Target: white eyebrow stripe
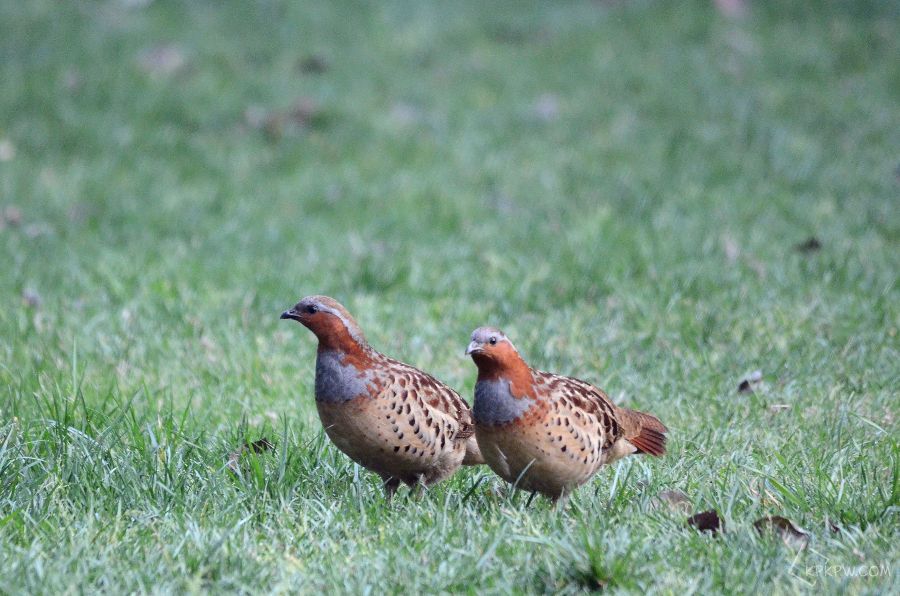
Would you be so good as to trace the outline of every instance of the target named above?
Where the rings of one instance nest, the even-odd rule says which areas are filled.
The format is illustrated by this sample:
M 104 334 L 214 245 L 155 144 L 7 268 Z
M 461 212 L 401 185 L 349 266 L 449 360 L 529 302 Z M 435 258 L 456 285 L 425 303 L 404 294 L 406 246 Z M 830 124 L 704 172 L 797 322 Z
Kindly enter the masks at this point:
M 319 303 L 317 303 L 319 310 L 326 312 L 335 316 L 342 322 L 345 328 L 354 340 L 358 343 L 363 343 L 366 341 L 360 335 L 359 328 L 355 325 L 351 324 L 343 314 L 337 310 Z

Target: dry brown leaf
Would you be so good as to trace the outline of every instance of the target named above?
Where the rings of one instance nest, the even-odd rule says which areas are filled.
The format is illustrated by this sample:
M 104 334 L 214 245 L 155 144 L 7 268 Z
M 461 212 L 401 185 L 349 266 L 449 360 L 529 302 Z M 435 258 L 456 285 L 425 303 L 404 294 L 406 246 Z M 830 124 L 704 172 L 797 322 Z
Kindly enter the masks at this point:
M 303 73 L 312 74 L 321 74 L 327 72 L 329 65 L 327 59 L 323 56 L 319 54 L 312 54 L 300 60 L 297 65 L 298 70 Z
M 761 534 L 769 532 L 779 536 L 787 545 L 799 548 L 805 548 L 809 541 L 809 535 L 795 526 L 789 519 L 781 516 L 766 516 L 759 519 L 753 524 L 755 529 Z
M 239 449 L 229 454 L 226 467 L 236 474 L 240 474 L 240 462 L 245 453 L 249 451 L 258 454 L 274 449 L 274 444 L 265 438 L 250 443 L 246 443 Z
M 244 119 L 247 125 L 254 129 L 260 129 L 273 139 L 279 139 L 286 134 L 308 128 L 322 122 L 321 118 L 323 114 L 315 100 L 308 97 L 300 97 L 290 107 L 284 110 L 276 110 L 268 111 L 263 107 L 254 105 L 246 108 L 244 112 Z
M 45 222 L 34 222 L 23 227 L 23 232 L 27 238 L 33 239 L 44 236 L 50 236 L 55 232 L 52 226 Z
M 665 507 L 672 511 L 684 513 L 689 513 L 691 509 L 692 505 L 690 498 L 684 492 L 677 490 L 666 490 L 658 494 L 652 502 L 653 508 L 660 508 Z
M 727 261 L 732 265 L 736 263 L 740 255 L 740 249 L 738 244 L 734 237 L 729 234 L 723 234 L 721 238 L 722 245 Z
M 748 486 L 750 494 L 762 504 L 771 507 L 780 507 L 782 503 L 777 494 L 769 489 L 765 480 L 758 478 L 752 478 Z
M 687 523 L 699 531 L 714 534 L 724 530 L 724 522 L 720 517 L 716 510 L 710 510 L 698 513 L 688 518 Z
M 15 158 L 16 154 L 16 148 L 13 142 L 8 139 L 4 138 L 0 140 L 0 162 L 6 162 L 10 161 Z
M 762 380 L 762 373 L 759 369 L 751 373 L 739 383 L 738 392 L 743 393 L 752 393 L 754 389 Z
M 812 236 L 803 242 L 798 244 L 794 247 L 796 251 L 807 254 L 819 251 L 823 246 L 819 239 L 814 236 Z
M 182 70 L 187 64 L 187 59 L 185 53 L 178 45 L 172 44 L 163 44 L 142 51 L 138 57 L 138 63 L 141 69 L 147 74 L 154 77 L 167 77 L 175 74 Z
M 64 88 L 68 91 L 73 93 L 79 91 L 82 86 L 82 78 L 80 72 L 74 68 L 69 68 L 64 73 L 62 77 L 62 83 Z
M 42 299 L 39 293 L 35 289 L 31 288 L 25 288 L 22 292 L 22 298 L 25 304 L 30 308 L 39 308 L 42 303 Z
M 388 117 L 396 126 L 402 128 L 418 124 L 423 118 L 422 112 L 417 106 L 405 102 L 399 101 L 392 104 Z
M 747 12 L 746 0 L 715 0 L 714 3 L 719 12 L 725 17 L 733 19 L 739 19 L 745 16 Z
M 8 205 L 0 216 L 3 221 L 13 227 L 18 226 L 22 223 L 23 217 L 21 209 L 14 205 Z
M 560 109 L 560 101 L 558 95 L 551 93 L 544 93 L 538 97 L 533 106 L 532 111 L 535 117 L 544 122 L 551 122 L 559 119 Z

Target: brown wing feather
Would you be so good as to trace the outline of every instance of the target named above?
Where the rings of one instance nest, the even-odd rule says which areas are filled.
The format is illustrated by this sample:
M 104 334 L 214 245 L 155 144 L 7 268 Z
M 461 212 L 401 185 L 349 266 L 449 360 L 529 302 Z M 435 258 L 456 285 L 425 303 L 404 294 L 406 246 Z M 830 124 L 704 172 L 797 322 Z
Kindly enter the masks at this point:
M 604 443 L 609 447 L 619 439 L 623 438 L 637 448 L 638 452 L 656 456 L 664 455 L 666 451 L 666 435 L 667 429 L 658 418 L 649 414 L 616 406 L 605 392 L 581 380 L 535 371 L 536 375 L 551 388 L 551 393 L 555 392 L 568 399 L 581 411 L 593 415 L 600 421 L 604 431 Z
M 602 435 L 604 449 L 611 447 L 622 435 L 622 428 L 616 414 L 617 408 L 603 391 L 583 381 L 574 378 L 557 375 L 541 371 L 534 371 L 534 378 L 545 387 L 548 394 L 569 404 L 573 411 L 585 416 L 594 418 Z
M 445 418 L 453 427 L 453 439 L 464 440 L 474 435 L 474 423 L 469 406 L 455 391 L 428 374 L 416 368 L 393 359 L 388 359 L 394 374 L 405 378 L 410 387 L 414 388 L 422 399 L 426 408 L 435 418 Z

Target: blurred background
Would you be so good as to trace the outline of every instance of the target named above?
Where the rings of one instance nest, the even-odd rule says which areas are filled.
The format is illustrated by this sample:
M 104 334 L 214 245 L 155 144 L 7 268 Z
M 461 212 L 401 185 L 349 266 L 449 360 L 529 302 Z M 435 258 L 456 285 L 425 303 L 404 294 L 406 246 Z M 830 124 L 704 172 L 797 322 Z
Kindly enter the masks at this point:
M 617 586 L 634 591 L 731 592 L 736 586 L 890 592 L 899 575 L 801 577 L 795 553 L 758 538 L 751 521 L 766 513 L 789 516 L 814 536 L 803 564 L 850 566 L 897 561 L 900 288 L 900 5 L 894 0 L 821 1 L 655 0 L 522 2 L 155 0 L 0 0 L 0 548 L 0 592 L 139 592 L 348 590 L 529 592 Z M 312 401 L 315 338 L 278 315 L 303 295 L 325 293 L 347 304 L 375 348 L 425 369 L 471 398 L 476 369 L 462 354 L 474 326 L 501 326 L 534 366 L 594 381 L 620 403 L 653 412 L 671 428 L 670 454 L 658 463 L 635 458 L 603 473 L 561 515 L 538 502 L 527 513 L 484 471 L 467 469 L 420 500 L 384 509 L 377 480 L 354 467 L 323 438 Z M 686 531 L 683 512 L 659 513 L 651 499 L 672 488 L 726 518 L 731 534 L 717 542 Z M 267 435 L 277 448 L 239 482 L 223 468 L 228 451 Z
M 76 345 L 95 380 L 192 397 L 237 411 L 283 399 L 267 375 L 289 374 L 283 364 L 312 354 L 312 339 L 277 322 L 277 314 L 305 293 L 328 293 L 347 303 L 378 346 L 466 384 L 469 363 L 455 358 L 474 325 L 500 324 L 551 366 L 565 353 L 585 356 L 573 372 L 589 374 L 608 365 L 600 354 L 622 349 L 618 371 L 662 372 L 680 347 L 726 358 L 745 329 L 764 345 L 778 339 L 789 352 L 796 337 L 782 329 L 778 313 L 800 325 L 812 300 L 835 312 L 829 332 L 848 337 L 864 317 L 885 317 L 874 324 L 896 325 L 896 311 L 871 310 L 871 302 L 896 296 L 900 127 L 897 3 L 891 2 L 555 2 L 549 3 L 309 2 L 35 1 L 0 6 L 0 205 L 3 211 L 2 331 L 6 382 L 14 386 L 51 362 L 67 370 Z
M 633 302 L 653 312 L 693 299 L 728 317 L 713 296 L 775 286 L 790 300 L 826 275 L 873 295 L 896 277 L 897 204 L 900 131 L 897 4 L 891 2 L 755 3 L 729 13 L 708 2 L 419 3 L 168 2 L 164 1 L 51 2 L 3 3 L 0 108 L 0 201 L 5 211 L 3 284 L 7 351 L 18 352 L 54 337 L 62 354 L 80 337 L 82 350 L 126 370 L 129 384 L 151 365 L 162 366 L 180 351 L 209 350 L 211 359 L 242 358 L 271 336 L 279 310 L 307 293 L 327 293 L 347 302 L 386 349 L 410 353 L 447 346 L 455 355 L 473 326 L 491 321 L 544 346 L 579 333 L 564 321 L 592 316 L 590 333 L 609 333 L 608 309 Z M 812 236 L 828 244 L 830 263 L 802 267 L 800 285 L 784 279 L 784 257 Z M 538 320 L 556 320 L 553 337 L 527 335 L 545 328 Z M 405 346 L 427 335 L 440 339 L 434 346 Z M 649 320 L 640 333 L 665 332 Z M 421 333 L 422 318 L 437 329 Z

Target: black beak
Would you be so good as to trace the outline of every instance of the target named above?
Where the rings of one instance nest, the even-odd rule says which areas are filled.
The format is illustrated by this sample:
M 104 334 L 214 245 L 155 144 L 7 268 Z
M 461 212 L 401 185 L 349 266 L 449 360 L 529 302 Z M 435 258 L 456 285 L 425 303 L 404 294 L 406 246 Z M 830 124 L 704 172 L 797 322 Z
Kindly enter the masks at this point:
M 288 310 L 284 312 L 280 315 L 280 319 L 290 319 L 299 321 L 299 316 L 292 310 Z

